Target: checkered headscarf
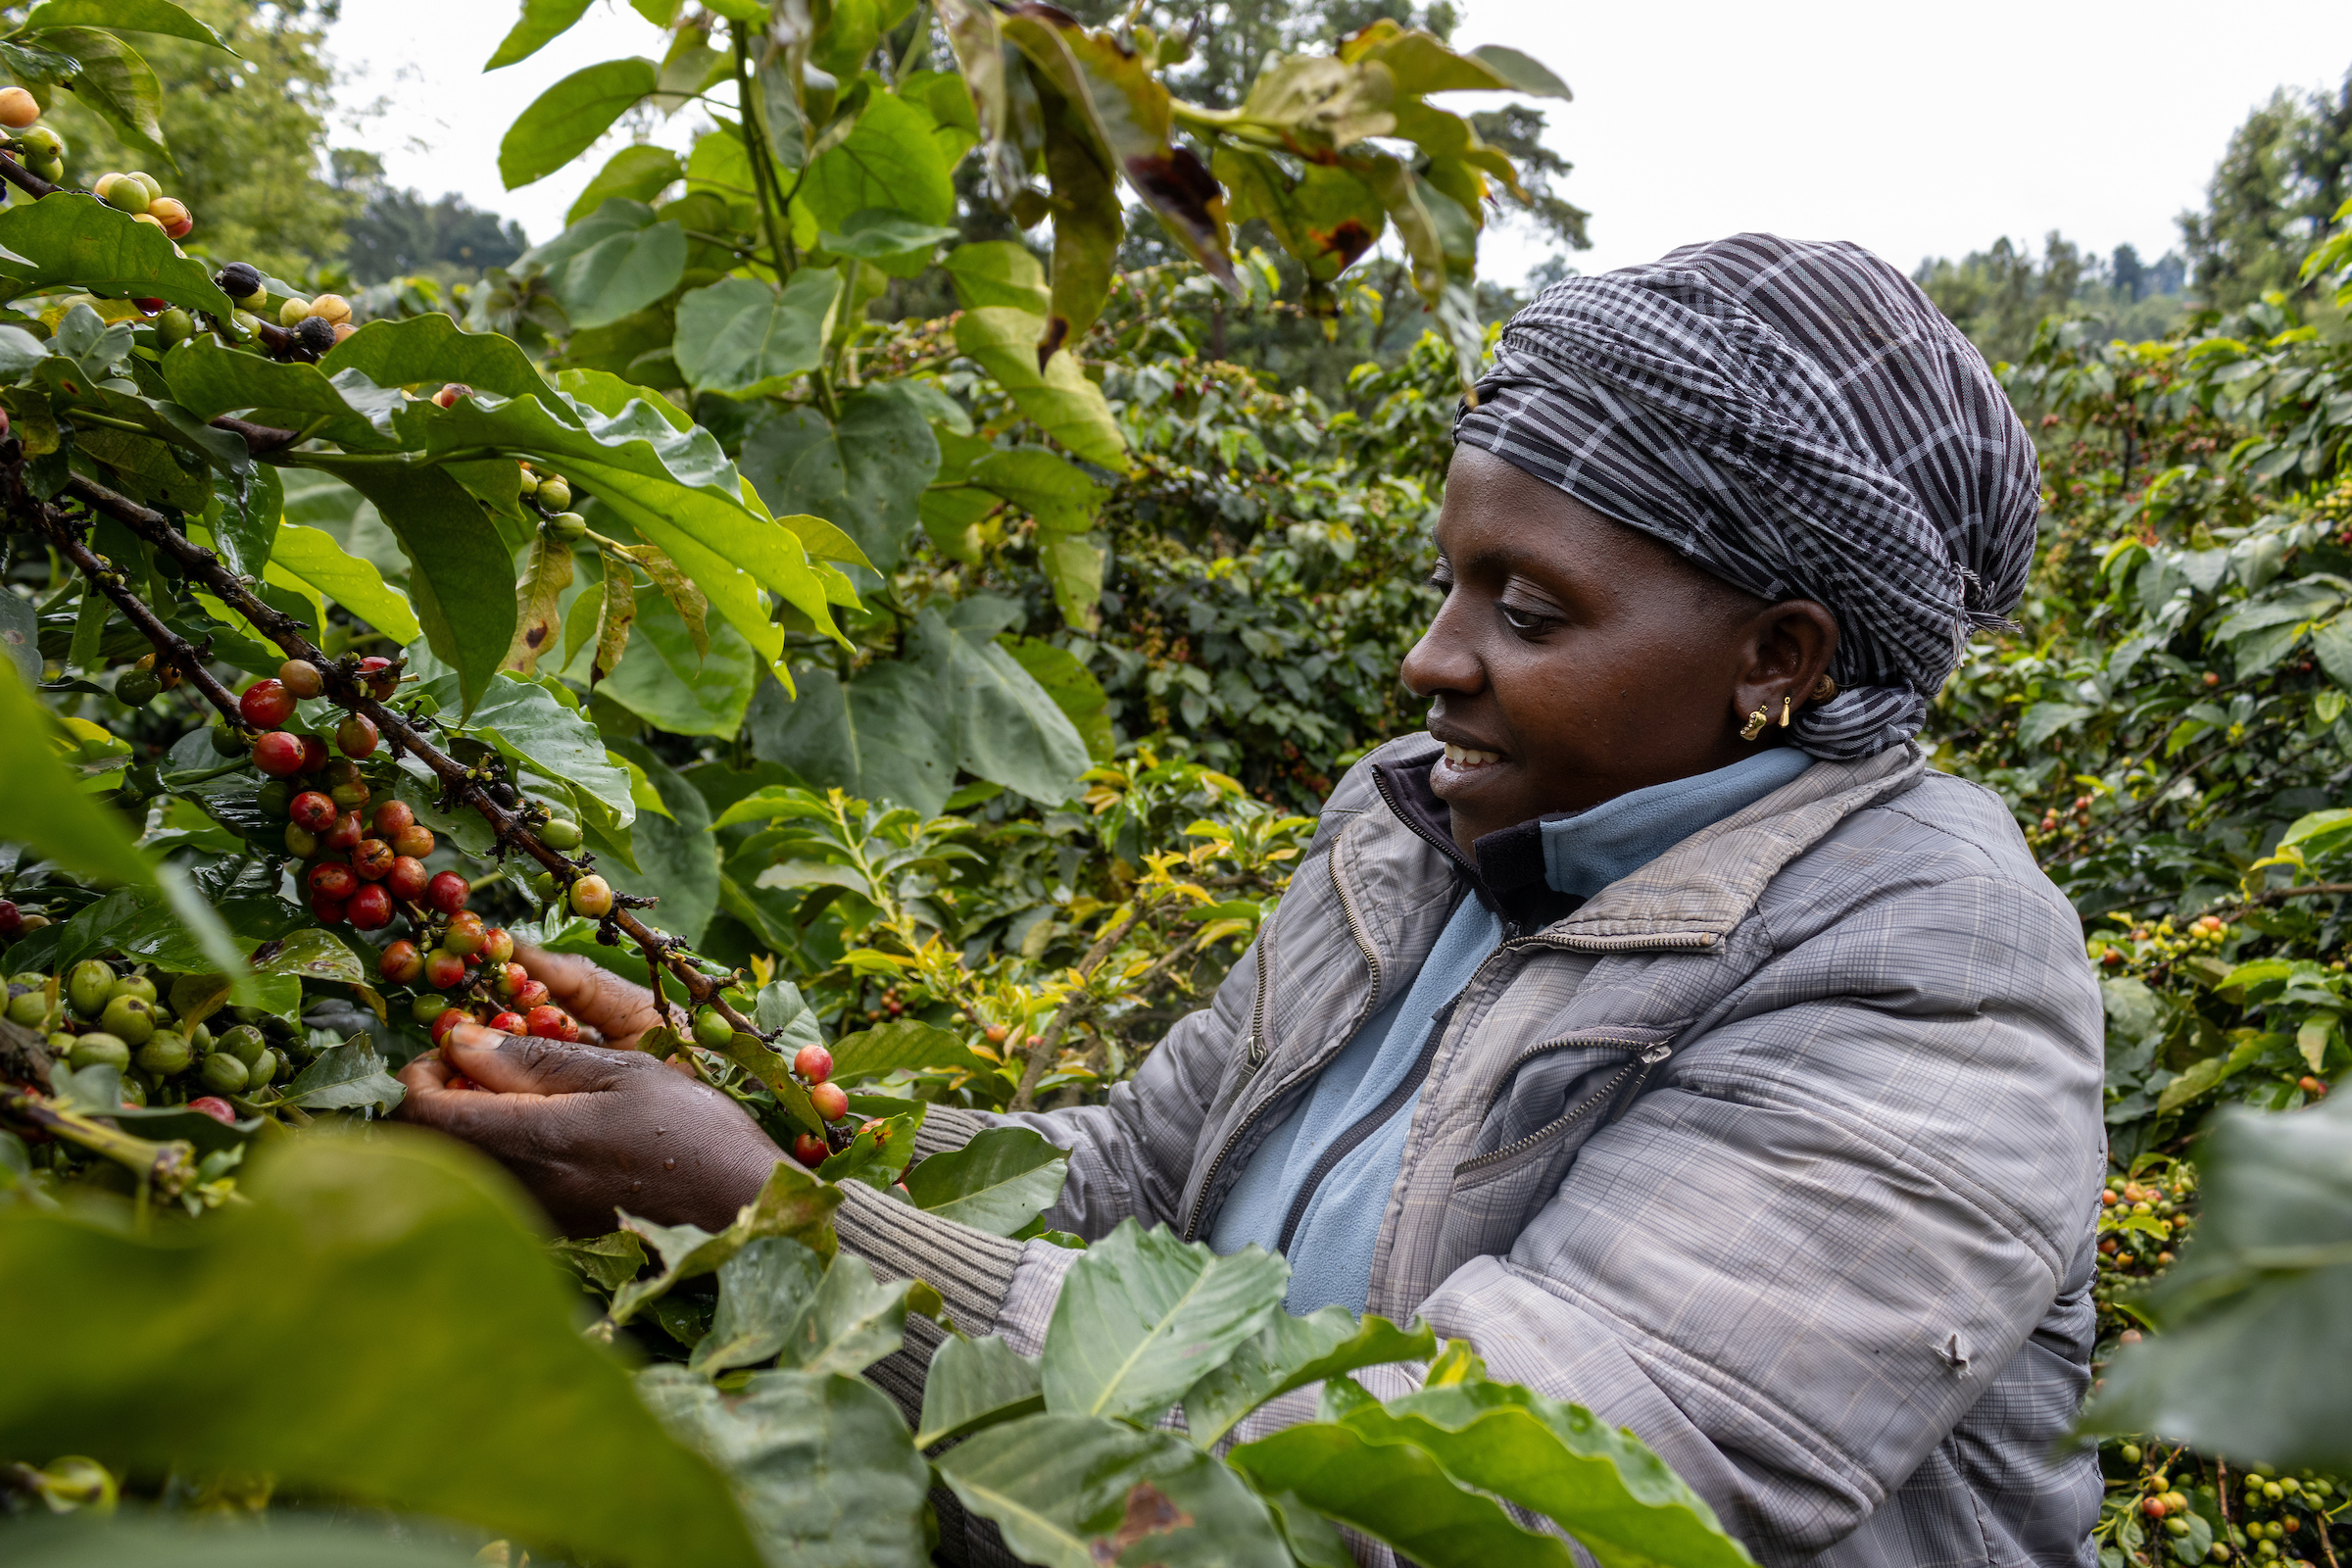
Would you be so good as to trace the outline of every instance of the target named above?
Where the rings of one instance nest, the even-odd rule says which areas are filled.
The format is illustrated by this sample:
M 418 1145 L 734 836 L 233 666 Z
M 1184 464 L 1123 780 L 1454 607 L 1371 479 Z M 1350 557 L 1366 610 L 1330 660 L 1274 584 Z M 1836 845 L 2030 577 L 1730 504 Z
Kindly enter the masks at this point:
M 1914 735 L 1972 630 L 2000 624 L 2022 595 L 2037 539 L 2038 470 L 2034 445 L 1979 353 L 1905 276 L 1858 246 L 1746 234 L 1676 250 L 1657 263 L 1555 283 L 1507 324 L 1491 368 L 1456 420 L 1455 440 L 1495 454 L 1604 514 L 1658 538 L 1709 572 L 1769 601 L 1808 597 L 1834 612 L 1841 637 L 1831 670 L 1839 694 L 1800 711 L 1790 736 L 1807 753 L 1833 760 L 1870 756 Z

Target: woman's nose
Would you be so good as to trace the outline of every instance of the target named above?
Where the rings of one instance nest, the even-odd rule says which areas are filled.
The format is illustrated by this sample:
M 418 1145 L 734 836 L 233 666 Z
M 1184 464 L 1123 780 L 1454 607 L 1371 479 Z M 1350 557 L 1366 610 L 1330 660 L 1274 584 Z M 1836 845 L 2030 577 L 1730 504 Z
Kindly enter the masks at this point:
M 1399 669 L 1400 680 L 1416 697 L 1427 699 L 1442 693 L 1469 694 L 1484 686 L 1483 668 L 1466 626 L 1458 593 L 1449 594 L 1427 630 L 1402 660 Z

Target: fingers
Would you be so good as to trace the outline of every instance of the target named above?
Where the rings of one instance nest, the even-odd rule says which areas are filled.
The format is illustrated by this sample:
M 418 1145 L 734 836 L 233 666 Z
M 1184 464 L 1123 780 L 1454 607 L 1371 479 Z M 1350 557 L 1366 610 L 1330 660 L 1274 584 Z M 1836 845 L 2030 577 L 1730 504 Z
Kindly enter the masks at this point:
M 615 1043 L 627 1041 L 662 1022 L 650 991 L 616 976 L 583 956 L 551 952 L 528 946 L 517 948 L 516 958 L 531 976 L 547 986 L 552 1001 Z
M 614 1088 L 646 1058 L 527 1036 L 506 1036 L 476 1025 L 460 1024 L 445 1039 L 441 1054 L 460 1071 L 493 1095 L 545 1097 L 601 1093 Z

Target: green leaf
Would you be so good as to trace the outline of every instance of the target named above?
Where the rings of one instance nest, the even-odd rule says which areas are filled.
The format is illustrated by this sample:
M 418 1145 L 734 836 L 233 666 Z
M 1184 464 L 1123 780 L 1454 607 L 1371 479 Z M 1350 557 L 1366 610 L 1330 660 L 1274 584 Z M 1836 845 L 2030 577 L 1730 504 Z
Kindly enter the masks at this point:
M 684 177 L 684 170 L 672 150 L 649 144 L 637 144 L 622 148 L 612 156 L 579 195 L 565 215 L 565 223 L 575 223 L 595 213 L 606 200 L 615 198 L 651 203 L 667 187 Z
M 405 1098 L 405 1088 L 386 1071 L 385 1059 L 367 1036 L 359 1035 L 342 1045 L 322 1051 L 286 1088 L 277 1104 L 316 1110 L 375 1106 L 389 1111 Z
M 463 733 L 488 743 L 528 772 L 575 787 L 578 800 L 593 821 L 611 833 L 629 827 L 636 814 L 629 774 L 610 760 L 602 736 L 583 715 L 560 702 L 540 683 L 500 670 L 486 685 L 483 696 L 459 727 Z M 455 709 L 455 678 L 446 676 L 426 684 L 423 692 L 446 710 Z
M 513 562 L 472 497 L 440 467 L 349 464 L 336 466 L 334 472 L 370 501 L 410 563 L 409 587 L 416 618 L 433 653 L 457 671 L 462 708 L 478 701 L 509 648 L 515 614 Z
M 631 828 L 631 847 L 639 867 L 633 871 L 613 866 L 605 873 L 618 891 L 657 898 L 661 902 L 644 915 L 649 922 L 668 934 L 698 945 L 717 907 L 719 873 L 715 840 L 710 837 L 709 808 L 702 795 L 645 746 L 637 742 L 614 741 L 612 750 L 641 766 L 670 814 L 639 813 Z
M 939 671 L 943 700 L 956 726 L 957 759 L 962 769 L 1045 803 L 1058 803 L 1077 791 L 1079 777 L 1092 763 L 1086 745 L 1054 700 L 1002 646 L 950 625 L 934 609 L 924 609 L 909 644 L 917 657 Z
M 891 276 L 913 277 L 928 268 L 934 247 L 960 234 L 957 228 L 924 223 L 891 209 L 868 209 L 854 213 L 844 221 L 839 232 L 827 230 L 819 234 L 820 246 L 832 255 L 872 262 Z
M 1157 1416 L 1260 1331 L 1280 1305 L 1290 1272 L 1285 1261 L 1252 1246 L 1221 1258 L 1201 1245 L 1182 1243 L 1163 1227 L 1147 1231 L 1130 1218 L 1089 1249 L 1067 1275 L 1045 1340 L 1045 1388 L 1049 1410 L 1148 1421 Z
M 781 1237 L 755 1238 L 718 1268 L 719 1299 L 708 1335 L 695 1347 L 688 1363 L 694 1370 L 710 1375 L 732 1368 L 772 1360 L 784 1346 L 796 1320 L 827 1272 L 824 1260 L 797 1242 Z
M 866 1120 L 858 1130 L 847 1147 L 832 1153 L 815 1168 L 822 1180 L 837 1183 L 854 1179 L 883 1191 L 891 1187 L 913 1152 L 913 1137 L 922 1119 L 921 1111 Z
M 600 63 L 565 76 L 534 100 L 514 122 L 501 142 L 498 167 L 506 189 L 515 189 L 555 172 L 597 142 L 622 114 L 657 90 L 659 70 L 651 60 L 633 57 Z
M 483 68 L 484 72 L 494 71 L 526 59 L 576 24 L 587 8 L 588 0 L 523 0 L 520 17 Z
M 1574 1558 L 1565 1542 L 1520 1527 L 1495 1500 L 1456 1484 L 1428 1452 L 1408 1444 L 1373 1441 L 1347 1425 L 1321 1421 L 1292 1426 L 1230 1451 L 1229 1460 L 1262 1494 L 1294 1494 L 1307 1506 L 1387 1543 L 1427 1568 L 1490 1568 L 1500 1562 L 1519 1568 L 1573 1568 Z
M 235 53 L 220 33 L 170 0 L 44 0 L 25 17 L 20 31 L 25 34 L 63 26 L 83 26 L 172 36 Z
M 1032 1129 L 1006 1126 L 981 1132 L 960 1150 L 924 1157 L 904 1180 L 914 1206 L 994 1235 L 1009 1236 L 1025 1227 L 1057 1199 L 1067 1172 L 1066 1152 L 1054 1147 Z
M 1039 1363 L 1014 1351 L 1000 1336 L 971 1339 L 956 1336 L 944 1341 L 934 1354 L 925 1375 L 920 1429 L 914 1441 L 921 1449 L 1006 1421 L 1043 1411 L 1044 1400 Z
M 365 982 L 368 973 L 348 945 L 333 932 L 322 927 L 311 926 L 296 929 L 283 937 L 258 946 L 248 959 L 256 975 L 285 975 L 302 979 L 355 983 Z
M 1264 1505 L 1225 1464 L 1168 1433 L 1137 1431 L 1110 1420 L 1046 1412 L 984 1429 L 938 1456 L 937 1470 L 967 1509 L 1000 1525 L 1007 1546 L 1023 1561 L 1053 1568 L 1099 1568 L 1117 1561 L 1170 1568 L 1291 1568 L 1291 1558 Z
M 954 284 L 959 306 L 966 311 L 994 307 L 1010 308 L 1042 318 L 1050 309 L 1051 295 L 1042 264 L 1027 247 L 1013 240 L 966 243 L 952 250 L 942 265 Z
M 831 270 L 810 268 L 796 272 L 780 294 L 768 284 L 739 275 L 688 293 L 678 303 L 674 358 L 694 389 L 742 399 L 782 392 L 794 378 L 819 367 L 841 291 L 841 276 Z
M 403 646 L 420 635 L 420 625 L 406 594 L 386 583 L 374 564 L 348 552 L 326 531 L 289 522 L 279 524 L 270 561 Z
M 641 1240 L 631 1232 L 613 1231 L 602 1237 L 587 1239 L 560 1239 L 549 1244 L 551 1252 L 608 1294 L 640 1272 L 647 1260 Z
M 2097 713 L 2096 709 L 2077 704 L 2043 702 L 2031 705 L 2020 717 L 2018 729 L 2018 745 L 2025 747 L 2034 746 L 2052 737 L 2075 728 Z
M 2206 1450 L 2292 1469 L 2312 1465 L 2337 1469 L 2352 1460 L 2352 1410 L 2337 1373 L 2352 1338 L 2341 1304 L 2352 1291 L 2352 1096 L 2339 1093 L 2294 1115 L 2264 1114 L 2233 1105 L 2219 1112 L 2197 1156 L 2201 1212 L 2196 1234 L 2174 1266 L 2134 1304 L 2158 1329 L 2144 1344 L 2123 1347 L 2081 1421 L 2089 1432 L 2157 1432 Z
M 1099 627 L 1104 565 L 1104 552 L 1082 537 L 1061 536 L 1045 538 L 1039 548 L 1039 563 L 1054 594 L 1056 606 L 1066 623 L 1081 633 L 1091 634 Z
M 1046 337 L 1045 318 L 1003 306 L 968 311 L 957 318 L 955 330 L 957 349 L 977 362 L 1004 388 L 1024 415 L 1076 455 L 1113 471 L 1126 472 L 1129 463 L 1125 445 L 1100 387 L 1087 378 L 1068 351 L 1055 352 L 1040 374 L 1035 349 Z
M 653 1565 L 683 1560 L 753 1567 L 759 1560 L 717 1476 L 668 1440 L 636 1400 L 620 1363 L 575 1332 L 576 1287 L 550 1265 L 525 1197 L 501 1171 L 454 1143 L 389 1128 L 368 1141 L 315 1138 L 287 1142 L 239 1182 L 246 1203 L 142 1238 L 110 1221 L 14 1207 L 0 1212 L 0 1323 L 11 1336 L 35 1335 L 44 1349 L 0 1381 L 0 1446 L 10 1452 L 97 1451 L 160 1475 L 168 1469 L 270 1473 L 281 1489 L 418 1511 L 516 1537 L 567 1555 Z M 257 1396 L 251 1354 L 265 1344 L 281 1390 L 333 1388 L 333 1399 Z M 481 1346 L 497 1346 L 497 1376 L 482 1376 Z
M 1033 680 L 1054 701 L 1079 736 L 1091 760 L 1099 764 L 1110 761 L 1115 754 L 1115 739 L 1108 712 L 1109 700 L 1101 683 L 1071 653 L 1037 638 L 1004 638 L 999 643 Z
M 205 264 L 175 255 L 172 243 L 156 227 L 76 192 L 60 192 L 33 202 L 11 202 L 0 214 L 0 272 L 28 288 L 72 287 L 110 297 L 155 297 L 196 311 L 206 311 L 226 318 L 235 308 L 215 284 Z
M 1468 57 L 1484 67 L 1511 90 L 1533 95 L 1568 100 L 1573 98 L 1569 88 L 1557 75 L 1540 62 L 1517 50 L 1499 44 L 1487 44 L 1468 51 Z
M 667 1294 L 677 1283 L 712 1272 L 760 1237 L 785 1237 L 829 1260 L 838 1250 L 830 1217 L 842 1200 L 838 1192 L 789 1160 L 779 1160 L 754 1201 L 742 1206 L 729 1226 L 715 1234 L 689 1224 L 665 1228 L 620 1212 L 621 1227 L 650 1242 L 663 1266 L 654 1278 L 630 1281 L 615 1292 L 609 1314 L 615 1324 L 626 1322 L 636 1311 Z
M 785 1328 L 780 1345 L 780 1365 L 812 1374 L 829 1372 L 854 1375 L 900 1348 L 904 1343 L 908 1282 L 878 1283 L 865 1260 L 847 1252 L 835 1255 L 815 1290 L 805 1298 Z
M 931 116 L 887 91 L 875 91 L 845 141 L 817 156 L 805 172 L 794 205 L 807 207 L 822 228 L 841 233 L 850 218 L 867 209 L 890 209 L 925 225 L 951 226 L 956 218 L 956 200 L 950 172 L 933 137 Z
M 837 522 L 877 570 L 888 572 L 899 564 L 906 540 L 918 523 L 917 502 L 939 465 L 939 447 L 926 416 L 912 401 L 887 390 L 856 392 L 839 400 L 841 422 L 835 427 L 814 408 L 782 409 L 759 420 L 744 436 L 740 460 L 743 471 L 775 514 L 808 514 Z
M 975 1056 L 956 1036 L 918 1019 L 902 1018 L 841 1037 L 833 1046 L 834 1077 L 846 1083 L 902 1070 L 986 1068 L 985 1059 Z
M 177 167 L 166 146 L 159 119 L 163 93 L 156 75 L 141 55 L 121 38 L 90 26 L 58 26 L 37 34 L 38 45 L 70 54 L 80 66 L 79 73 L 62 84 L 82 100 L 127 143 L 148 152 L 175 171 Z
M 1685 1568 L 1741 1568 L 1753 1562 L 1743 1547 L 1721 1530 L 1710 1508 L 1646 1446 L 1578 1406 L 1568 1405 L 1515 1385 L 1468 1381 L 1437 1384 L 1384 1404 L 1365 1401 L 1344 1415 L 1343 1423 L 1372 1443 L 1409 1445 L 1433 1456 L 1450 1477 L 1549 1517 L 1576 1538 L 1603 1568 L 1649 1568 L 1660 1563 Z
M 610 325 L 663 298 L 680 284 L 689 248 L 680 224 L 661 221 L 632 234 L 613 234 L 572 258 L 551 282 L 575 330 Z
M 477 1560 L 466 1546 L 417 1541 L 406 1521 L 389 1521 L 379 1526 L 354 1521 L 336 1523 L 295 1517 L 271 1519 L 267 1532 L 221 1532 L 215 1521 L 180 1516 L 155 1519 L 89 1518 L 86 1511 L 77 1519 L 12 1525 L 10 1568 L 313 1568 L 324 1562 L 339 1568 L 466 1568 Z
M 1195 1444 L 1210 1448 L 1257 1406 L 1285 1393 L 1373 1365 L 1429 1359 L 1438 1350 L 1434 1332 L 1418 1320 L 1402 1331 L 1384 1317 L 1369 1314 L 1361 1320 L 1343 1306 L 1327 1306 L 1303 1318 L 1277 1312 L 1257 1338 L 1243 1345 L 1225 1364 L 1205 1376 L 1183 1396 L 1187 1428 Z
M 639 1395 L 674 1434 L 700 1450 L 729 1479 L 737 1505 L 774 1563 L 799 1568 L 930 1568 L 922 1515 L 930 1480 L 929 1468 L 913 1447 L 897 1406 L 875 1387 L 852 1375 L 785 1370 L 755 1373 L 738 1389 L 723 1396 L 695 1372 L 670 1364 L 639 1373 Z
M 799 696 L 767 713 L 757 699 L 749 715 L 754 755 L 783 764 L 820 788 L 838 787 L 857 799 L 908 806 L 928 818 L 939 813 L 952 790 L 957 761 L 954 715 L 943 710 L 937 674 L 900 661 L 881 661 L 867 666 L 845 684 L 828 668 L 807 665 L 798 672 Z
M 697 654 L 689 626 L 658 586 L 636 588 L 629 656 L 599 681 L 598 692 L 660 728 L 677 734 L 731 736 L 740 728 L 762 665 L 733 627 L 723 622 L 709 632 L 709 653 Z M 595 650 L 589 648 L 565 672 L 585 682 Z
M 975 463 L 968 471 L 966 480 L 1031 514 L 1046 532 L 1083 532 L 1094 525 L 1110 490 L 1095 483 L 1083 470 L 1052 453 L 1033 447 L 994 452 Z
M 513 340 L 493 332 L 467 332 L 446 315 L 434 312 L 408 318 L 371 320 L 330 351 L 318 368 L 330 378 L 354 369 L 376 388 L 407 386 L 429 392 L 450 381 L 459 381 L 476 390 L 510 398 L 532 397 L 560 419 L 571 416 L 533 363 Z

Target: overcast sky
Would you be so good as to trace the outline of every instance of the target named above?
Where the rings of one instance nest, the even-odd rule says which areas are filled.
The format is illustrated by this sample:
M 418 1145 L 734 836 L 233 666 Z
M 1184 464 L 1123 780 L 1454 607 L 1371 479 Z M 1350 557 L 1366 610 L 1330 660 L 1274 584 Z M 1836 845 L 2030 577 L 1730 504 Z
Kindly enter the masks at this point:
M 1672 8 L 1537 0 L 1469 0 L 1457 43 L 1505 42 L 1545 60 L 1578 93 L 1574 104 L 1550 105 L 1549 143 L 1577 166 L 1561 192 L 1592 213 L 1593 249 L 1571 260 L 1586 271 L 1648 260 L 1677 244 L 1748 228 L 1861 242 L 1907 270 L 1928 255 L 1959 255 L 2003 235 L 2035 243 L 2052 227 L 2094 252 L 2129 241 L 2151 261 L 2176 242 L 2175 214 L 2196 204 L 2230 130 L 2277 86 L 2329 86 L 2352 65 L 2352 5 L 2342 0 L 2263 0 L 2245 11 L 2157 0 L 2129 6 L 2081 0 L 1972 0 L 1968 5 L 1692 0 Z M 580 26 L 528 61 L 484 76 L 478 70 L 516 16 L 514 0 L 348 0 L 329 39 L 351 113 L 379 105 L 337 137 L 383 153 L 391 180 L 436 196 L 447 190 L 521 221 L 534 241 L 549 236 L 610 146 L 568 172 L 512 193 L 501 189 L 496 150 L 507 123 L 550 82 L 598 59 L 658 52 L 660 34 L 619 0 L 595 0 Z M 1547 252 L 1530 237 L 1506 234 L 1489 248 L 1481 272 L 1512 283 Z M 682 145 L 691 109 L 660 139 Z

